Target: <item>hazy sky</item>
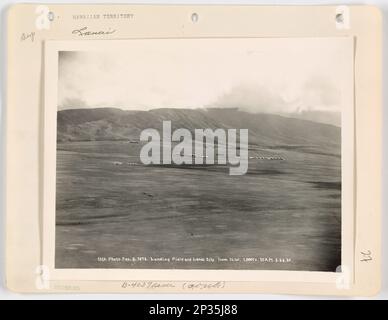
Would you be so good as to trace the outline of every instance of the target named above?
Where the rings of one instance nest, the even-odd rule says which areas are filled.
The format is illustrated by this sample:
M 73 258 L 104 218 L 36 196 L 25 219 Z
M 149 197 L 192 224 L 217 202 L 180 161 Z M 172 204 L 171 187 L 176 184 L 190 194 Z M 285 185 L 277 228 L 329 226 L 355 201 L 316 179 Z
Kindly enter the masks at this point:
M 62 51 L 59 55 L 58 109 L 78 108 L 117 107 L 130 110 L 146 110 L 160 108 L 237 107 L 254 112 L 293 112 L 297 110 L 319 110 L 340 111 L 346 82 L 349 78 L 348 69 L 344 66 L 351 61 L 350 40 L 345 38 L 261 39 L 237 39 L 135 40 L 121 41 L 119 48 L 111 41 L 95 42 L 92 50 Z

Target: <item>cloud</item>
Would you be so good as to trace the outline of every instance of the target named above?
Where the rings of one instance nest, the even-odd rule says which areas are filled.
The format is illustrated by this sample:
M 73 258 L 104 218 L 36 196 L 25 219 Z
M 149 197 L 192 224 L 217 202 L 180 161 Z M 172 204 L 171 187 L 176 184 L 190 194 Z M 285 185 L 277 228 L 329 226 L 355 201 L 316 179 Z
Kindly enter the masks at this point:
M 251 112 L 261 112 L 286 113 L 307 110 L 320 110 L 339 111 L 348 91 L 346 85 L 349 73 L 347 67 L 350 63 L 345 39 L 220 39 L 216 40 L 204 39 L 133 40 L 117 43 L 107 47 L 105 41 L 90 51 L 63 51 L 59 52 L 58 104 L 59 110 L 78 107 L 117 107 L 129 110 L 147 110 L 157 108 L 192 108 L 209 107 L 238 108 Z
M 60 111 L 63 107 L 72 108 L 81 108 L 88 107 L 88 105 L 85 100 L 75 97 L 71 97 L 67 98 L 63 98 L 62 105 L 59 106 Z
M 341 104 L 341 94 L 340 90 L 333 85 L 333 83 L 326 78 L 321 76 L 315 76 L 306 81 L 304 86 L 303 91 L 302 101 L 306 107 L 313 107 L 325 110 L 335 111 Z
M 280 86 L 270 85 L 241 84 L 234 87 L 219 97 L 211 106 L 222 108 L 237 108 L 248 112 L 257 113 L 277 113 L 281 114 L 308 111 L 340 111 L 341 107 L 341 92 L 333 83 L 329 78 L 317 75 L 311 77 L 306 81 L 297 87 L 292 83 Z
M 234 87 L 228 92 L 219 97 L 217 101 L 215 101 L 214 106 L 224 108 L 237 108 L 245 111 L 257 113 L 264 113 L 275 112 L 279 113 L 288 111 L 288 106 L 280 95 L 273 91 L 261 85 L 252 85 L 248 84 L 242 85 Z

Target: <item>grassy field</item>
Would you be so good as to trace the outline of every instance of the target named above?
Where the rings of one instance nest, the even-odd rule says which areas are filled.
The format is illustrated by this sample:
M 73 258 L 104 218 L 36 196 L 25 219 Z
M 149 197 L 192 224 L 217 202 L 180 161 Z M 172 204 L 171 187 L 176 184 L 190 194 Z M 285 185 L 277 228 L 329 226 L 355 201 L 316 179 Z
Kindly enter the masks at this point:
M 77 142 L 59 143 L 57 149 L 56 243 L 56 268 L 174 268 L 299 270 L 318 271 L 334 271 L 341 262 L 341 174 L 340 159 L 339 155 L 325 154 L 307 146 L 282 146 L 265 149 L 255 146 L 250 146 L 249 156 L 282 156 L 285 161 L 274 161 L 253 159 L 249 160 L 249 172 L 243 176 L 230 176 L 228 166 L 145 166 L 139 163 L 139 144 L 133 144 L 122 141 L 103 141 L 99 142 Z M 190 260 L 151 261 L 151 258 L 185 258 Z

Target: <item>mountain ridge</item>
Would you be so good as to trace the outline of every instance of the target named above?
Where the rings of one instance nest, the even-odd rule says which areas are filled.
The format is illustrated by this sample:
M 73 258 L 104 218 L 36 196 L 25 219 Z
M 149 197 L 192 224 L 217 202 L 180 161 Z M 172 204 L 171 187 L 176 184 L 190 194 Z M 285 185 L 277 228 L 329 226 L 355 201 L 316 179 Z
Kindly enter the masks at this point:
M 92 109 L 70 109 L 58 111 L 57 116 L 57 142 L 82 141 L 93 141 L 126 140 L 138 139 L 142 130 L 149 128 L 161 130 L 163 121 L 171 121 L 173 130 L 180 128 L 186 128 L 192 132 L 196 129 L 249 129 L 249 142 L 264 146 L 294 145 L 313 146 L 327 150 L 335 150 L 335 154 L 340 152 L 341 128 L 333 125 L 279 115 L 262 113 L 254 114 L 232 108 L 222 109 L 217 108 L 199 109 L 186 109 L 164 108 L 152 109 L 148 111 L 141 111 L 123 110 L 119 108 L 96 108 Z

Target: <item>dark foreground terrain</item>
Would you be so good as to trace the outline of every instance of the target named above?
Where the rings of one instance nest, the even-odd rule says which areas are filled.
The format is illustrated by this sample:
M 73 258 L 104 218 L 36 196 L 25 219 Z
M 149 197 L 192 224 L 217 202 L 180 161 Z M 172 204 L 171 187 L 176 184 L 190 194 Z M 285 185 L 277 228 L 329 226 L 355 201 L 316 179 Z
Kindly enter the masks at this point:
M 340 263 L 341 245 L 340 192 L 340 158 L 336 156 L 306 152 L 296 146 L 278 149 L 263 149 L 251 146 L 250 155 L 277 155 L 286 159 L 281 161 L 250 159 L 248 174 L 244 176 L 229 176 L 227 166 L 145 166 L 139 163 L 138 157 L 140 145 L 120 141 L 58 143 L 57 151 L 56 268 L 177 268 L 274 269 L 334 271 Z M 166 260 L 174 258 L 203 258 L 198 261 Z M 159 258 L 164 261 L 155 262 L 150 258 Z

